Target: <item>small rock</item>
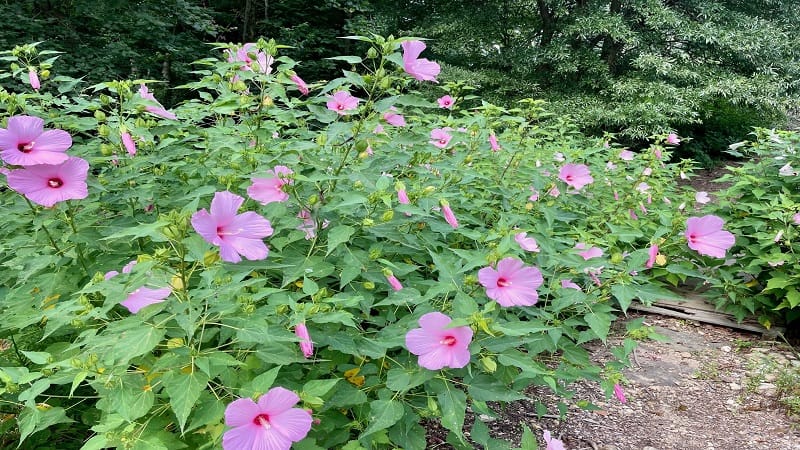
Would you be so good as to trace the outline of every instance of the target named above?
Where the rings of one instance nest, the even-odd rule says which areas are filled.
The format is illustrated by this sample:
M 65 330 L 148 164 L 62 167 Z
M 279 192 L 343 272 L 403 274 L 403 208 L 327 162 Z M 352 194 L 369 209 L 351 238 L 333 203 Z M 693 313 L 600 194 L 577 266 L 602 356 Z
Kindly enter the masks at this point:
M 771 383 L 777 380 L 777 375 L 773 373 L 769 373 L 764 376 L 764 381 L 768 383 Z
M 687 352 L 683 352 L 679 355 L 683 358 L 690 358 L 692 357 L 691 353 Z
M 764 353 L 768 353 L 770 349 L 758 347 L 754 347 L 752 350 L 753 352 Z
M 765 394 L 766 395 L 773 395 L 776 391 L 776 387 L 774 384 L 770 383 L 762 383 L 758 386 L 757 390 Z
M 478 417 L 480 421 L 488 423 L 488 422 L 492 422 L 496 420 L 496 418 L 490 416 L 485 414 L 480 414 Z
M 795 360 L 797 359 L 790 361 L 790 364 L 795 367 L 800 367 L 800 360 Z
M 741 385 L 740 385 L 736 383 L 730 383 L 729 386 L 731 390 L 737 391 L 742 389 Z
M 721 347 L 720 348 L 721 351 L 726 353 L 730 353 L 732 349 L 731 348 L 730 346 L 726 345 L 725 345 Z
M 646 446 L 641 449 L 642 450 L 659 450 L 655 448 L 650 446 Z
M 726 402 L 727 405 L 731 405 L 732 406 L 736 404 L 736 401 L 733 399 L 728 399 Z

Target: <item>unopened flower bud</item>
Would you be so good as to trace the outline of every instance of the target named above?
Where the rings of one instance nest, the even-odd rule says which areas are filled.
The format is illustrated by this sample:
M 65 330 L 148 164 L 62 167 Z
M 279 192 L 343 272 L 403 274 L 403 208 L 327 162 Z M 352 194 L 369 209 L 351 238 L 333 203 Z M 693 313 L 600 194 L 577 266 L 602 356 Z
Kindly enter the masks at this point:
M 110 134 L 110 129 L 107 125 L 103 124 L 101 124 L 98 128 L 98 134 L 103 137 L 108 137 Z
M 369 59 L 373 59 L 378 57 L 378 53 L 376 49 L 374 47 L 370 47 L 367 52 L 365 56 Z
M 219 256 L 216 252 L 212 251 L 206 251 L 204 254 L 203 259 L 203 263 L 205 266 L 209 266 L 213 264 L 219 260 Z
M 94 113 L 94 117 L 98 122 L 102 122 L 106 120 L 106 115 L 103 111 L 99 110 L 96 110 Z
M 497 363 L 492 357 L 486 356 L 480 359 L 482 365 L 486 371 L 486 372 L 490 373 L 494 373 L 497 369 Z
M 362 284 L 365 289 L 368 290 L 374 290 L 376 286 L 374 285 L 376 284 L 370 281 L 367 281 Z
M 111 156 L 113 153 L 113 149 L 111 145 L 104 143 L 100 145 L 100 150 L 102 155 L 105 156 Z
M 381 219 L 384 222 L 388 222 L 392 220 L 394 215 L 394 211 L 392 210 L 387 210 L 382 214 Z

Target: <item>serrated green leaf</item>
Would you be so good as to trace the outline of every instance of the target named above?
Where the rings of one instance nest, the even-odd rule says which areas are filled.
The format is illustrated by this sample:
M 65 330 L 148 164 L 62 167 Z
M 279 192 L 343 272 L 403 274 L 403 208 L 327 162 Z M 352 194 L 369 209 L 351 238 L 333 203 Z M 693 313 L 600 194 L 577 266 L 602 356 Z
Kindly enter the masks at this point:
M 196 403 L 209 380 L 208 376 L 201 372 L 195 371 L 188 373 L 174 371 L 166 374 L 162 378 L 164 388 L 169 397 L 170 405 L 178 420 L 179 426 L 183 432 L 186 422 Z
M 311 380 L 306 383 L 303 387 L 303 391 L 307 394 L 312 396 L 321 397 L 328 393 L 341 379 L 328 379 L 326 380 Z
M 394 400 L 375 400 L 370 403 L 370 411 L 368 421 L 368 426 L 360 436 L 359 439 L 362 439 L 378 431 L 388 428 L 396 423 L 402 418 L 404 411 L 402 403 Z
M 330 254 L 340 244 L 348 242 L 351 236 L 355 233 L 355 229 L 353 227 L 346 225 L 340 225 L 329 230 L 328 235 L 326 256 Z
M 603 313 L 596 313 L 592 312 L 584 316 L 584 319 L 594 333 L 604 342 L 605 342 L 609 332 L 612 319 L 611 315 Z

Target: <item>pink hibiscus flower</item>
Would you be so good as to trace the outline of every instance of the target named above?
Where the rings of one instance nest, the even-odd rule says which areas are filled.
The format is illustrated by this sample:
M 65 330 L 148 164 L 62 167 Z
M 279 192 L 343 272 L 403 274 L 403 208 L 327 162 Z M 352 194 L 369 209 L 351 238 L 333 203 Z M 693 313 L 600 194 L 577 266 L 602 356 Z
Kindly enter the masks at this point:
M 654 244 L 650 248 L 648 252 L 649 257 L 646 263 L 646 268 L 651 268 L 653 267 L 659 252 L 659 246 Z
M 290 79 L 296 86 L 300 92 L 304 95 L 308 95 L 310 91 L 308 86 L 304 80 L 300 78 L 297 74 L 291 74 Z
M 589 169 L 586 165 L 580 164 L 570 164 L 565 165 L 560 169 L 558 178 L 577 190 L 579 190 L 585 186 L 593 182 L 593 178 L 591 177 Z
M 353 96 L 347 91 L 339 91 L 331 96 L 326 104 L 328 109 L 342 115 L 346 115 L 348 111 L 357 109 L 360 99 Z
M 679 145 L 681 141 L 676 133 L 669 133 L 666 140 L 667 143 L 673 145 Z
M 722 229 L 724 222 L 722 218 L 712 215 L 707 215 L 702 217 L 691 217 L 687 219 L 687 228 L 685 232 L 689 248 L 696 251 L 700 254 L 724 259 L 726 251 L 734 245 L 735 241 L 735 236 L 731 233 Z
M 567 279 L 565 279 L 560 281 L 562 289 L 574 289 L 580 291 L 582 291 L 581 287 L 575 283 L 571 280 Z
M 421 316 L 418 322 L 421 328 L 413 329 L 406 334 L 405 339 L 406 346 L 412 354 L 419 356 L 418 362 L 421 367 L 431 370 L 438 370 L 445 367 L 454 368 L 462 368 L 468 364 L 471 356 L 468 348 L 473 335 L 472 328 L 465 326 L 447 328 L 452 321 L 451 317 L 439 312 L 431 312 Z
M 292 170 L 285 166 L 277 165 L 274 169 L 267 172 L 272 177 L 266 178 L 251 178 L 252 184 L 247 188 L 247 192 L 250 197 L 264 205 L 273 202 L 286 202 L 289 198 L 289 194 L 284 191 L 284 186 L 294 182 L 288 177 L 293 174 Z
M 222 446 L 224 450 L 289 450 L 293 443 L 304 439 L 310 430 L 313 420 L 311 414 L 307 410 L 292 407 L 301 400 L 295 393 L 282 387 L 273 387 L 256 402 L 249 398 L 238 399 L 229 404 L 225 411 L 225 424 L 233 429 L 224 432 Z
M 454 105 L 454 100 L 450 95 L 446 95 L 437 99 L 437 102 L 440 108 L 448 109 L 452 109 Z
M 437 82 L 436 77 L 441 70 L 439 64 L 420 57 L 419 56 L 426 47 L 425 43 L 421 41 L 416 40 L 414 41 L 406 41 L 401 44 L 403 51 L 403 66 L 405 71 L 414 78 L 421 81 L 430 81 Z
M 514 235 L 516 236 L 514 238 L 523 250 L 530 252 L 540 252 L 540 249 L 536 240 L 531 237 L 527 237 L 527 232 L 521 232 Z
M 155 99 L 154 94 L 151 93 L 145 84 L 140 84 L 140 88 L 138 92 L 141 98 L 148 101 L 155 103 L 155 105 L 146 105 L 144 110 L 150 113 L 164 118 L 172 120 L 176 120 L 177 116 L 173 113 L 164 109 L 162 105 Z
M 231 50 L 227 50 L 228 58 L 228 62 L 238 62 L 242 63 L 239 69 L 245 71 L 257 71 L 264 74 L 269 74 L 272 70 L 271 66 L 274 61 L 273 57 L 258 49 L 256 43 L 246 43 L 237 49 L 235 53 Z
M 27 166 L 42 164 L 61 164 L 70 157 L 64 153 L 72 144 L 71 136 L 63 130 L 44 130 L 44 121 L 37 117 L 23 115 L 10 117 L 7 122 L 7 129 L 0 128 L 0 159 L 11 165 Z
M 122 273 L 126 274 L 131 272 L 133 268 L 133 266 L 137 264 L 138 260 L 133 260 L 128 263 L 122 268 Z M 119 271 L 113 270 L 104 274 L 104 280 L 108 280 L 118 275 L 119 275 Z
M 205 208 L 192 215 L 191 222 L 193 227 L 207 242 L 220 247 L 220 256 L 222 260 L 234 263 L 241 262 L 241 255 L 250 260 L 261 260 L 267 258 L 269 250 L 261 239 L 272 235 L 273 230 L 269 221 L 261 216 L 254 212 L 236 213 L 245 199 L 227 191 L 216 193 L 211 203 L 210 214 Z
M 627 402 L 624 392 L 622 388 L 619 384 L 615 384 L 613 389 L 615 395 L 620 402 L 624 404 Z
M 430 143 L 437 147 L 442 148 L 446 148 L 453 136 L 448 133 L 449 130 L 445 128 L 438 128 L 432 130 L 430 134 Z
M 60 164 L 45 164 L 28 166 L 21 169 L 13 170 L 7 175 L 8 186 L 15 191 L 23 195 L 31 201 L 46 207 L 51 207 L 56 203 L 72 199 L 82 199 L 88 197 L 88 191 L 86 181 L 90 165 L 85 160 L 75 157 L 69 157 L 66 161 Z
M 314 350 L 313 343 L 311 339 L 307 328 L 305 324 L 301 322 L 296 325 L 294 331 L 295 334 L 300 340 L 299 346 L 305 358 L 310 358 L 313 354 Z
M 577 253 L 585 259 L 583 260 L 588 260 L 593 258 L 602 256 L 604 252 L 600 248 L 592 246 L 588 246 L 584 243 L 576 243 L 575 248 L 583 251 Z
M 513 257 L 508 257 L 499 261 L 496 269 L 489 267 L 482 268 L 478 274 L 479 283 L 486 288 L 486 295 L 504 307 L 517 306 L 532 306 L 538 301 L 538 294 L 536 290 L 543 282 L 543 276 L 538 268 L 524 266 L 523 262 Z
M 131 313 L 136 314 L 141 309 L 147 306 L 163 302 L 171 293 L 171 287 L 166 287 L 158 289 L 153 289 L 145 287 L 140 287 L 127 296 L 127 298 L 123 301 L 120 304 L 128 309 Z
M 634 155 L 635 156 L 633 152 L 628 150 L 623 150 L 619 153 L 619 157 L 623 160 L 626 161 L 630 161 L 634 159 Z
M 792 216 L 793 223 L 797 225 L 800 225 L 800 212 L 796 213 Z
M 410 202 L 409 198 L 405 189 L 403 188 L 397 190 L 398 203 L 402 204 L 409 204 Z
M 697 191 L 695 195 L 695 201 L 699 204 L 705 204 L 710 202 L 711 200 L 707 192 L 703 191 Z
M 397 277 L 390 271 L 386 270 L 384 274 L 391 287 L 394 291 L 399 291 L 403 289 L 403 286 Z

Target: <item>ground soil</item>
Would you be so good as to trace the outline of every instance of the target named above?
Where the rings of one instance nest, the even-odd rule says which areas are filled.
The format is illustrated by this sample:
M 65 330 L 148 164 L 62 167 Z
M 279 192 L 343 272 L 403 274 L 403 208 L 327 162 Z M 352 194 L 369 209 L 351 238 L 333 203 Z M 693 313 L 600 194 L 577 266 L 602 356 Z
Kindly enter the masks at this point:
M 776 375 L 782 371 L 794 369 L 800 371 L 800 360 L 796 351 L 786 344 L 763 338 L 759 335 L 716 326 L 650 314 L 645 316 L 645 324 L 653 326 L 656 332 L 669 339 L 665 342 L 649 340 L 641 342 L 634 355 L 631 368 L 624 370 L 626 404 L 613 397 L 607 399 L 597 383 L 583 381 L 570 386 L 575 393 L 565 417 L 559 417 L 556 406 L 559 399 L 545 388 L 534 388 L 529 391 L 529 399 L 509 404 L 494 417 L 468 415 L 466 431 L 475 419 L 485 421 L 493 436 L 518 445 L 524 423 L 540 437 L 545 428 L 563 440 L 569 450 L 800 450 L 800 417 L 790 416 L 785 408 L 777 402 Z M 446 443 L 447 431 L 433 425 L 429 428 L 429 448 L 443 450 L 454 448 Z M 607 346 L 598 343 L 590 347 L 593 359 L 600 363 L 611 359 Z M 600 409 L 591 411 L 575 406 L 578 400 L 588 400 Z M 537 415 L 535 405 L 538 400 L 548 406 L 548 414 L 543 417 Z M 621 338 L 611 338 L 608 344 L 612 345 Z

